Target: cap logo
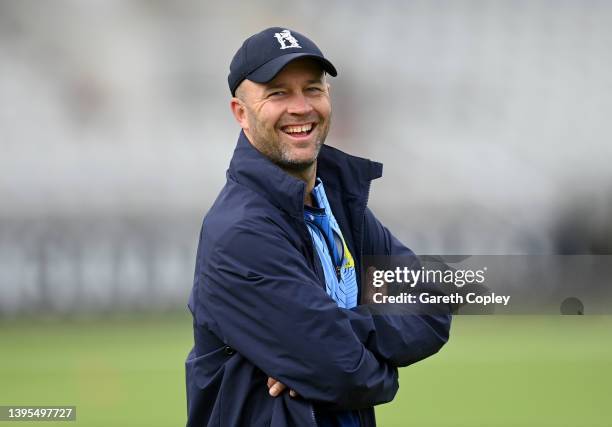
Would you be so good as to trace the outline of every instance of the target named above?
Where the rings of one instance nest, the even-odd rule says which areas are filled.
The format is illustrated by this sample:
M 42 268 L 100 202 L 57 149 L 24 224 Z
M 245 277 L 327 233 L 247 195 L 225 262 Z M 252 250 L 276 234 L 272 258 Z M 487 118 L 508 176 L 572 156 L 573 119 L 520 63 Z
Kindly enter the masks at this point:
M 301 48 L 296 38 L 292 36 L 291 32 L 286 29 L 279 33 L 275 33 L 274 36 L 280 44 L 280 49 L 295 48 Z M 286 42 L 290 43 L 288 46 Z

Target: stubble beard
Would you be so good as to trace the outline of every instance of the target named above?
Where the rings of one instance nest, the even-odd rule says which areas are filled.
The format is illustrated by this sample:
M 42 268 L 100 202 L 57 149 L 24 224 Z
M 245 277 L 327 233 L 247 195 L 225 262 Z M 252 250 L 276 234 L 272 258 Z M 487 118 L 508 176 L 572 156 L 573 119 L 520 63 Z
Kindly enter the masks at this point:
M 301 172 L 308 169 L 315 163 L 321 148 L 325 141 L 328 133 L 331 120 L 331 113 L 325 123 L 319 122 L 315 129 L 318 133 L 315 143 L 315 151 L 312 159 L 302 160 L 295 159 L 292 155 L 290 145 L 282 143 L 281 138 L 274 127 L 266 127 L 251 114 L 251 123 L 256 123 L 252 133 L 253 143 L 258 150 L 274 163 L 283 169 L 294 172 Z

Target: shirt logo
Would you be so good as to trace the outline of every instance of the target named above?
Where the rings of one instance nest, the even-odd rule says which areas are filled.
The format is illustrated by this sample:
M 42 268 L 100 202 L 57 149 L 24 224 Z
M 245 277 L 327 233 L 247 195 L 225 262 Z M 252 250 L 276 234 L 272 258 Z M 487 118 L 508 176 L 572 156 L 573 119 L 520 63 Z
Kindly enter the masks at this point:
M 280 44 L 280 49 L 295 48 L 301 48 L 296 38 L 292 36 L 291 32 L 285 29 L 279 33 L 275 33 L 274 36 Z M 286 42 L 290 43 L 288 46 Z
M 346 269 L 354 268 L 354 260 L 343 238 L 344 251 L 345 259 L 345 263 L 342 267 Z

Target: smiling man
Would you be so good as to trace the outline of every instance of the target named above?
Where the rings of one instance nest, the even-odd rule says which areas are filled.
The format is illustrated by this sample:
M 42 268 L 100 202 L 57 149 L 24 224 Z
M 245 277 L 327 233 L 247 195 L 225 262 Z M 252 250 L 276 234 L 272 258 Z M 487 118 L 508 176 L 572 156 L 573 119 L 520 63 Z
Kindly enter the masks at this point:
M 227 183 L 204 219 L 200 236 L 194 284 L 189 303 L 194 325 L 194 346 L 186 361 L 188 426 L 321 426 L 364 427 L 376 425 L 373 406 L 393 399 L 398 389 L 398 369 L 436 353 L 448 339 L 450 315 L 400 316 L 380 313 L 369 304 L 358 305 L 366 292 L 358 266 L 365 255 L 415 257 L 376 218 L 367 205 L 371 181 L 382 175 L 382 165 L 324 145 L 331 121 L 330 87 L 325 77 L 338 75 L 335 68 L 308 37 L 286 28 L 269 28 L 248 38 L 233 57 L 228 78 L 232 112 L 241 130 L 227 174 Z
M 331 115 L 331 103 L 323 66 L 328 66 L 327 70 L 335 76 L 336 72 L 330 62 L 320 63 L 321 59 L 304 54 L 290 62 L 270 81 L 264 84 L 246 80 L 242 81 L 236 90 L 236 97 L 231 100 L 232 111 L 250 143 L 261 153 L 288 173 L 307 183 L 305 195 L 307 205 L 311 205 L 311 193 L 315 183 L 316 159 L 328 133 Z

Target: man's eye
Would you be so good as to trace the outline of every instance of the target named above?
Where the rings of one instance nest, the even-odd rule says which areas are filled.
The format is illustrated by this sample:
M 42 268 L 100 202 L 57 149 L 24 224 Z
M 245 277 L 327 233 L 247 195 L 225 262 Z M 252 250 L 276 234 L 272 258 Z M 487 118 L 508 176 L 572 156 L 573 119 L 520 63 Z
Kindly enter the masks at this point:
M 279 96 L 284 94 L 286 92 L 282 91 L 273 91 L 275 92 L 271 92 L 268 96 Z
M 306 90 L 308 90 L 312 92 L 320 92 L 323 90 L 319 87 L 310 87 Z

